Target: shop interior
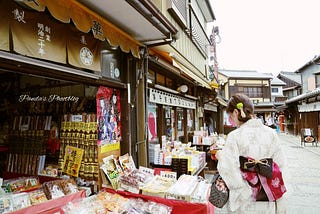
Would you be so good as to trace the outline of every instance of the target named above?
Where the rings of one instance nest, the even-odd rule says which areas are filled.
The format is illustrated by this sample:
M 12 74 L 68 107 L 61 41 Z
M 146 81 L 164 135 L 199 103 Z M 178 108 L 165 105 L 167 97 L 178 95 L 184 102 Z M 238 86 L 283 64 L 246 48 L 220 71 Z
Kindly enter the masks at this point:
M 60 165 L 63 160 L 63 146 L 72 143 L 65 139 L 61 138 L 62 124 L 70 119 L 70 115 L 81 115 L 84 122 L 91 120 L 95 123 L 96 103 L 95 95 L 98 87 L 85 85 L 80 83 L 32 75 L 13 72 L 2 71 L 0 74 L 1 81 L 0 88 L 1 92 L 0 99 L 0 145 L 3 151 L 1 155 L 1 178 L 4 173 L 26 174 L 37 175 L 39 169 L 40 157 L 45 155 L 45 165 L 52 165 L 54 169 L 62 170 Z M 84 159 L 90 167 L 90 169 L 93 173 L 92 165 L 97 154 L 96 147 L 94 143 L 86 154 Z M 82 167 L 81 177 L 86 178 L 97 179 L 97 175 L 86 173 Z M 72 142 L 80 147 L 90 143 L 83 144 L 79 139 Z M 65 130 L 65 132 L 72 132 L 74 136 L 76 130 Z M 56 171 L 47 173 L 58 173 Z M 89 155 L 91 162 L 89 164 Z M 78 134 L 82 133 L 80 130 Z
M 8 177 L 8 173 L 13 175 L 12 177 L 31 175 L 42 177 L 54 177 L 56 173 L 60 174 L 66 164 L 62 164 L 66 146 L 70 145 L 79 148 L 83 148 L 84 152 L 78 178 L 86 180 L 98 180 L 99 173 L 98 164 L 97 138 L 91 136 L 97 136 L 97 118 L 96 95 L 99 88 L 80 83 L 14 72 L 1 72 L 1 96 L 0 100 L 1 108 L 0 116 L 1 148 L 9 148 L 1 154 L 1 177 Z M 103 173 L 102 179 L 103 185 L 107 182 L 107 188 L 97 194 L 96 200 L 90 200 L 90 205 L 87 200 L 81 199 L 88 195 L 86 188 L 72 192 L 70 186 L 75 185 L 69 180 L 56 180 L 40 181 L 34 188 L 38 188 L 42 184 L 43 190 L 33 190 L 28 197 L 33 198 L 37 191 L 41 192 L 41 199 L 38 194 L 36 203 L 13 203 L 15 213 L 29 212 L 33 213 L 50 208 L 52 210 L 58 211 L 70 209 L 75 210 L 77 206 L 87 210 L 92 206 L 98 207 L 100 203 L 109 204 L 107 198 L 116 198 L 118 204 L 123 202 L 122 194 L 126 195 L 131 198 L 150 200 L 153 204 L 157 202 L 157 208 L 167 208 L 169 214 L 173 208 L 175 213 L 185 212 L 191 205 L 197 214 L 213 210 L 213 206 L 206 201 L 209 193 L 209 184 L 203 179 L 199 180 L 197 176 L 190 176 L 188 171 L 178 171 L 179 181 L 176 173 L 167 172 L 162 175 L 153 176 L 157 169 L 152 169 L 141 167 L 137 169 L 130 155 L 119 156 L 119 162 L 123 171 L 117 182 L 113 183 L 117 167 L 111 163 L 116 163 L 112 156 L 108 156 L 101 166 Z M 68 192 L 61 196 L 54 195 L 55 191 L 50 189 L 54 182 L 60 182 L 58 186 L 64 186 L 63 182 L 68 182 Z M 188 192 L 188 197 L 183 200 L 176 190 L 187 185 L 196 190 Z M 173 167 L 187 169 L 187 162 L 183 162 L 184 159 L 173 159 L 180 162 L 173 162 Z M 70 120 L 78 119 L 86 126 L 95 125 L 91 128 L 79 127 L 75 124 L 71 126 Z M 58 171 L 47 169 L 41 172 L 40 168 L 44 161 L 46 166 L 50 165 Z M 169 119 L 174 115 L 172 109 L 167 107 L 165 116 Z M 145 188 L 136 185 L 136 179 L 142 179 Z M 183 201 L 178 203 L 167 198 L 178 198 Z M 21 197 L 26 201 L 27 193 L 20 193 Z M 174 121 L 168 120 L 166 124 L 168 128 Z M 196 175 L 204 168 L 202 167 L 192 174 Z M 161 187 L 159 193 L 159 188 L 155 188 L 154 184 Z M 182 120 L 183 115 L 179 116 L 178 121 Z M 151 213 L 160 213 L 159 209 Z M 2 200 L 10 199 L 11 195 Z M 164 195 L 164 189 L 169 192 Z M 146 172 L 152 170 L 151 175 Z M 20 180 L 14 180 L 15 184 Z M 4 210 L 10 210 L 6 206 Z M 196 196 L 191 196 L 192 192 Z M 115 192 L 117 188 L 121 189 Z M 81 202 L 81 206 L 77 202 Z

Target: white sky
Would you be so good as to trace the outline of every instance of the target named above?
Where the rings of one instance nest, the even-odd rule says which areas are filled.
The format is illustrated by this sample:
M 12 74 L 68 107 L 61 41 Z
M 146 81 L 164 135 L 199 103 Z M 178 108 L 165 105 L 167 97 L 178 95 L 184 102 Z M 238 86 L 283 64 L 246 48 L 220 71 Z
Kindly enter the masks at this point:
M 220 69 L 232 69 L 236 70 L 240 69 L 255 70 L 259 72 L 272 73 L 276 75 L 281 71 L 294 71 L 301 67 L 315 56 L 320 54 L 320 0 L 210 0 L 216 20 L 213 24 L 219 28 L 221 43 L 217 45 L 217 57 Z

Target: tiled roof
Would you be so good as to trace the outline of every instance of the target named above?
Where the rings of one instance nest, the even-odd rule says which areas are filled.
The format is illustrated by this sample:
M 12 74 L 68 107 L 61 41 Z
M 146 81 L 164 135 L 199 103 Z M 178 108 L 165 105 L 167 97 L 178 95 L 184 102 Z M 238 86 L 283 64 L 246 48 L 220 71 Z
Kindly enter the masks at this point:
M 258 71 L 250 70 L 219 70 L 219 74 L 220 73 L 225 76 L 231 78 L 239 78 L 260 79 L 272 79 L 273 77 L 268 74 L 262 73 L 256 72 Z
M 297 73 L 293 72 L 291 72 L 281 71 L 278 76 L 278 77 L 281 76 L 282 76 L 295 82 L 299 84 L 301 84 L 301 75 Z
M 278 78 L 276 77 L 274 77 L 271 81 L 271 85 L 276 85 L 280 86 L 278 85 L 282 86 L 281 85 L 285 86 L 287 84 Z
M 303 94 L 297 96 L 289 99 L 286 101 L 285 102 L 286 104 L 302 100 L 303 99 L 312 97 L 316 96 L 320 94 L 320 88 L 317 88 L 313 90 Z

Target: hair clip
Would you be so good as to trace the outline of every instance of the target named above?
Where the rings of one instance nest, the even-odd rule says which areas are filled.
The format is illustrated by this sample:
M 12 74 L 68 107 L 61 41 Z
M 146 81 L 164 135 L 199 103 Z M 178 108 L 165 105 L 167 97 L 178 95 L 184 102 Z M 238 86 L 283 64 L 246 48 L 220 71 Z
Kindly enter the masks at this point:
M 245 112 L 243 110 L 243 104 L 244 103 L 240 102 L 236 104 L 236 107 L 239 111 L 240 109 L 241 117 L 245 118 L 246 116 Z

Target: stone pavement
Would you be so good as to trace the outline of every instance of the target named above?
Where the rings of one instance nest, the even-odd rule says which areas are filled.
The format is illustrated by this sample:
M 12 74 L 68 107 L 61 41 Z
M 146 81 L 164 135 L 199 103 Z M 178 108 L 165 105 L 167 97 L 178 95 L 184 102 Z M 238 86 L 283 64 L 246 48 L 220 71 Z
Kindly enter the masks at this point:
M 316 214 L 320 213 L 320 142 L 317 147 L 309 143 L 301 146 L 300 136 L 295 136 L 283 133 L 279 133 L 278 135 L 284 152 L 287 158 L 288 170 L 288 179 L 286 184 L 287 190 L 286 196 L 287 198 L 287 214 Z M 224 207 L 223 209 L 215 208 L 215 214 L 228 214 Z M 267 214 L 266 212 L 260 214 Z
M 281 133 L 279 135 L 280 141 L 283 145 L 283 148 L 287 157 L 289 175 L 288 186 L 288 193 L 287 197 L 288 201 L 288 214 L 313 214 L 320 213 L 320 143 L 317 147 L 309 143 L 305 144 L 305 146 L 301 146 L 300 136 L 295 136 L 287 134 Z
M 300 146 L 309 151 L 315 154 L 320 155 L 320 143 L 319 141 L 316 147 L 316 144 L 308 143 L 303 144 L 302 145 L 300 136 L 296 136 L 284 133 L 279 133 L 280 140 L 281 139 L 289 143 L 297 144 L 297 146 Z

